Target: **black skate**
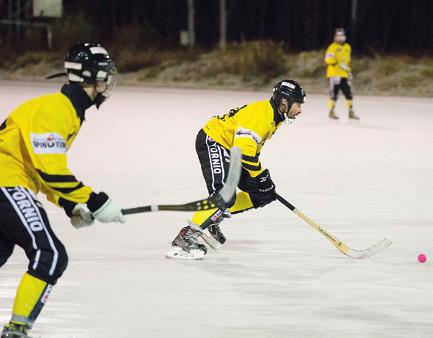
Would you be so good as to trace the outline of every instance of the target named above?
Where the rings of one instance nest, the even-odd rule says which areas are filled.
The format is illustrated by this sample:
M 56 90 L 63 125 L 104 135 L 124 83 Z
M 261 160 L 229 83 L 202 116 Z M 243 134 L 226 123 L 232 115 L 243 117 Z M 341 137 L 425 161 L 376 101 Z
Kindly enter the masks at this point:
M 199 260 L 203 258 L 207 252 L 207 249 L 205 245 L 198 243 L 198 237 L 201 236 L 202 232 L 197 226 L 191 225 L 181 229 L 181 230 L 172 243 L 172 247 L 166 255 L 167 258 L 186 259 L 195 260 Z
M 11 323 L 7 325 L 6 325 L 3 330 L 1 336 L 1 338 L 31 338 L 31 337 L 27 335 L 28 328 L 26 325 L 22 325 Z
M 224 218 L 230 218 L 231 214 L 229 210 L 227 209 L 219 219 L 214 223 L 210 225 L 207 229 L 209 233 L 209 236 L 206 232 L 202 234 L 202 238 L 212 249 L 216 250 L 220 249 L 222 245 L 226 242 L 226 238 L 222 232 L 220 227 L 220 223 L 222 222 Z
M 349 111 L 349 119 L 356 120 L 360 120 L 360 119 L 351 108 Z
M 334 109 L 331 109 L 329 112 L 329 118 L 333 119 L 338 120 L 339 118 L 336 114 Z
M 207 229 L 210 235 L 204 234 L 203 233 L 202 238 L 212 249 L 216 250 L 220 249 L 222 245 L 226 242 L 226 238 L 222 232 L 218 223 L 210 226 Z

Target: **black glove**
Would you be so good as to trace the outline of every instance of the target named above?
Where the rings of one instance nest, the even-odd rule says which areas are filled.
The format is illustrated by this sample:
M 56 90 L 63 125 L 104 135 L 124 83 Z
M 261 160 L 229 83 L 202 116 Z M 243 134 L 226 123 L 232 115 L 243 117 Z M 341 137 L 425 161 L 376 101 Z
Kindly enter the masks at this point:
M 99 209 L 109 198 L 104 192 L 97 194 L 93 192 L 91 192 L 89 199 L 86 203 L 90 211 L 94 212 L 95 211 Z M 60 198 L 59 200 L 59 204 L 65 211 L 68 217 L 72 217 L 73 215 L 73 210 L 77 204 L 77 203 L 71 201 L 66 199 Z
M 255 208 L 259 208 L 264 206 L 270 203 L 276 199 L 275 186 L 270 176 L 268 169 L 265 169 L 262 173 L 255 177 L 250 177 L 246 171 L 242 173 L 241 180 L 239 184 L 239 188 L 249 194 L 254 207 Z
M 275 195 L 275 186 L 272 180 L 268 169 L 265 169 L 261 174 L 255 177 L 257 181 L 258 187 L 258 191 L 261 193 L 271 193 Z

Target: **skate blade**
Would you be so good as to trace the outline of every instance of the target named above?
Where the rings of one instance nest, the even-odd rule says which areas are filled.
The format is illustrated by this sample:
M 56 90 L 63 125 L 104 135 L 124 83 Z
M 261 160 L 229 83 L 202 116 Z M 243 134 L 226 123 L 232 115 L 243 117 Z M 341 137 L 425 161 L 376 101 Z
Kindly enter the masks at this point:
M 222 246 L 222 244 L 216 240 L 213 236 L 207 233 L 202 233 L 201 238 L 214 250 L 219 250 Z
M 179 247 L 173 246 L 167 253 L 165 257 L 169 259 L 173 259 L 194 260 L 201 260 L 204 258 L 205 254 L 202 250 L 192 250 L 189 252 L 185 251 L 181 248 Z

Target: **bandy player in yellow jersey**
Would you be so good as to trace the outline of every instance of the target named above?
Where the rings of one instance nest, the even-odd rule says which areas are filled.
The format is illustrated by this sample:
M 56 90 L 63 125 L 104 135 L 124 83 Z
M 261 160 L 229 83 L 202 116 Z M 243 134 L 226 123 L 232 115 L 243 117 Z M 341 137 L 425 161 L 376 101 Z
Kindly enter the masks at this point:
M 345 29 L 341 28 L 337 28 L 334 37 L 334 42 L 326 49 L 325 62 L 328 65 L 327 70 L 327 77 L 329 80 L 330 90 L 329 113 L 329 117 L 333 119 L 338 119 L 338 117 L 335 113 L 335 102 L 337 101 L 339 92 L 341 90 L 345 96 L 346 100 L 346 105 L 349 112 L 349 118 L 358 120 L 359 118 L 355 113 L 353 109 L 353 98 L 350 81 L 352 77 L 351 68 L 351 46 L 346 41 Z
M 183 228 L 172 243 L 172 247 L 166 256 L 170 258 L 193 259 L 202 259 L 207 251 L 206 245 L 197 242 L 200 236 L 214 249 L 219 248 L 226 240 L 219 226 L 223 219 L 252 208 L 260 208 L 276 200 L 275 187 L 268 170 L 263 168 L 259 159 L 262 148 L 266 141 L 271 138 L 284 121 L 288 123 L 293 122 L 301 112 L 301 107 L 305 99 L 305 92 L 297 82 L 292 80 L 285 80 L 276 84 L 273 89 L 273 94 L 270 99 L 249 104 L 239 108 L 233 109 L 226 115 L 212 118 L 199 132 L 196 139 L 196 149 L 207 188 L 211 196 L 221 189 L 226 179 L 229 167 L 229 149 L 233 147 L 240 147 L 242 155 L 242 173 L 238 187 L 241 191 L 237 193 L 226 209 L 217 208 L 203 211 L 199 211 L 194 214 L 189 225 Z M 209 233 L 203 233 L 207 229 Z
M 50 201 L 63 208 L 76 228 L 91 225 L 94 219 L 104 223 L 109 222 L 125 222 L 119 205 L 103 192 L 97 193 L 76 179 L 67 167 L 67 152 L 78 133 L 85 119 L 85 111 L 95 104 L 98 108 L 109 95 L 112 86 L 115 69 L 114 64 L 106 50 L 99 45 L 81 43 L 72 47 L 66 55 L 65 68 L 69 82 L 62 87 L 60 92 L 31 99 L 14 110 L 0 126 L 0 266 L 4 265 L 12 254 L 15 244 L 24 250 L 29 262 L 27 271 L 23 276 L 17 290 L 10 323 L 4 327 L 1 338 L 16 338 L 28 337 L 27 333 L 40 313 L 52 289 L 67 267 L 68 257 L 64 246 L 54 233 L 42 204 L 38 201 L 36 194 L 41 190 Z

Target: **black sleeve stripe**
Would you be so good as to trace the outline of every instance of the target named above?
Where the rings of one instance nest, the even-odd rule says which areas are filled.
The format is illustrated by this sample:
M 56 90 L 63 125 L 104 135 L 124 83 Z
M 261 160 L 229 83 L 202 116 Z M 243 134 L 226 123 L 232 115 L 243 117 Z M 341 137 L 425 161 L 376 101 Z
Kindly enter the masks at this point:
M 254 156 L 254 157 L 242 154 L 242 160 L 252 162 L 258 162 L 259 160 L 259 155 Z
M 42 179 L 46 182 L 54 183 L 71 182 L 78 182 L 78 181 L 74 176 L 70 175 L 53 175 L 45 173 L 39 170 L 37 170 Z
M 258 166 L 251 165 L 246 163 L 242 163 L 242 166 L 246 169 L 253 171 L 257 171 L 261 170 L 262 166 L 261 168 L 261 163 L 258 164 Z
M 85 186 L 80 182 L 76 187 L 70 188 L 63 188 L 51 187 L 52 189 L 64 194 L 68 194 L 77 190 Z

